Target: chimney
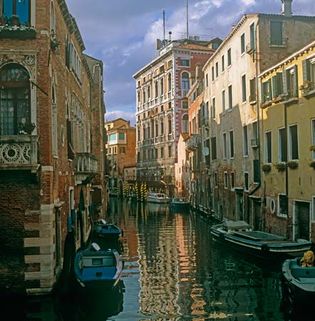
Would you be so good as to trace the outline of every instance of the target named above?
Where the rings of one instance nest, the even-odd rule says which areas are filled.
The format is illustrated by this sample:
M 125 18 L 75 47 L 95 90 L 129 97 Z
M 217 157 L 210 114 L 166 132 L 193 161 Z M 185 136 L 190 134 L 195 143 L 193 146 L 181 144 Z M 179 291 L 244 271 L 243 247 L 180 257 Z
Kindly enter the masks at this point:
M 293 16 L 292 15 L 292 1 L 294 0 L 281 0 L 282 2 L 282 15 L 289 17 Z

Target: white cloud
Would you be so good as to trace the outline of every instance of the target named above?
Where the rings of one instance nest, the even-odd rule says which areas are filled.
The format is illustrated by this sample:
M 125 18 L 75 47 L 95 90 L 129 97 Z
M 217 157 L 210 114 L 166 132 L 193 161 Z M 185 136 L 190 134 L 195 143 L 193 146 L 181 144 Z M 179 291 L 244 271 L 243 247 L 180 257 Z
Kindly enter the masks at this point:
M 256 0 L 241 0 L 242 3 L 247 6 L 255 5 L 256 4 Z

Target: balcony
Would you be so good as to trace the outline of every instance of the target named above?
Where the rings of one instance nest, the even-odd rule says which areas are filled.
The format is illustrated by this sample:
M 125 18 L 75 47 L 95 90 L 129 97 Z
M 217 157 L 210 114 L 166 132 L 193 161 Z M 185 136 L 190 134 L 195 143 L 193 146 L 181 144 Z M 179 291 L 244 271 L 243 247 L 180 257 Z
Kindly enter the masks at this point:
M 74 167 L 76 184 L 82 184 L 86 179 L 93 177 L 96 173 L 97 175 L 98 167 L 98 161 L 95 156 L 89 153 L 76 153 L 74 161 Z
M 192 134 L 188 139 L 186 142 L 186 149 L 191 150 L 196 150 L 201 143 L 201 135 L 197 134 Z
M 28 135 L 14 135 L 10 136 L 0 136 L 0 170 L 29 170 L 35 173 L 39 166 L 38 161 L 38 136 Z

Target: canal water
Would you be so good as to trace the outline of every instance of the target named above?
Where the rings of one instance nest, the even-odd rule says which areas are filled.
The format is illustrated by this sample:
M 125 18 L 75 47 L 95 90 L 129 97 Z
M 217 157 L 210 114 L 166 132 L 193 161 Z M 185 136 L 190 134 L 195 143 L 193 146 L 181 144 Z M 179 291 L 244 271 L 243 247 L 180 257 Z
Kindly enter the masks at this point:
M 210 233 L 211 222 L 197 213 L 171 213 L 166 205 L 131 203 L 114 198 L 110 200 L 107 221 L 118 224 L 123 230 L 123 254 L 125 262 L 122 280 L 114 291 L 102 291 L 86 297 L 81 297 L 71 291 L 67 292 L 63 291 L 47 298 L 30 299 L 26 302 L 11 301 L 1 304 L 2 314 L 9 313 L 9 320 L 52 321 L 83 321 L 126 320 L 130 321 L 163 320 L 188 320 L 199 321 L 218 320 L 241 321 L 285 321 L 294 320 L 298 321 L 315 320 L 301 315 L 296 317 L 283 308 L 281 300 L 280 264 L 270 265 L 258 262 L 230 250 L 212 240 Z

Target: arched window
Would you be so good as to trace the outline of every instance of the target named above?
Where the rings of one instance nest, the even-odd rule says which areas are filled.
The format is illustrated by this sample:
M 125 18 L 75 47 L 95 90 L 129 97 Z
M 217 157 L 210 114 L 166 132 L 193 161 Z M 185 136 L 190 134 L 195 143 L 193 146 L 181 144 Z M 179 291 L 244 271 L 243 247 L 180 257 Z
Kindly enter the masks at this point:
M 187 133 L 188 133 L 188 114 L 184 114 L 182 118 L 182 132 Z
M 182 96 L 186 96 L 186 95 L 188 92 L 190 88 L 189 75 L 187 72 L 183 72 L 181 78 L 181 82 Z
M 31 133 L 32 129 L 31 120 L 30 93 L 30 86 L 29 73 L 22 66 L 15 64 L 9 64 L 0 69 L 0 135 L 13 135 Z

